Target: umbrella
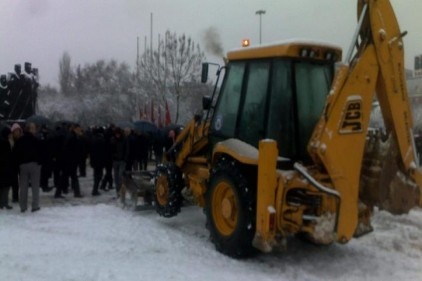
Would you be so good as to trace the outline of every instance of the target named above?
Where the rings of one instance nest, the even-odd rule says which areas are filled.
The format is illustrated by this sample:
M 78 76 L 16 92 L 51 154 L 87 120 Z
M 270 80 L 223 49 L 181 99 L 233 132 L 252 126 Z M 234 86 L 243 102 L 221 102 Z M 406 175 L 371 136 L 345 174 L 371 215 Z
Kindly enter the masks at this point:
M 137 121 L 133 122 L 135 132 L 136 131 L 153 135 L 158 131 L 158 129 L 156 125 L 150 122 L 146 121 Z
M 119 129 L 131 128 L 129 129 L 134 129 L 135 127 L 133 123 L 129 121 L 120 121 L 115 123 L 116 127 L 121 128 Z
M 38 126 L 40 127 L 44 126 L 45 127 L 50 127 L 52 122 L 46 117 L 39 115 L 32 115 L 26 119 L 26 123 L 33 123 Z

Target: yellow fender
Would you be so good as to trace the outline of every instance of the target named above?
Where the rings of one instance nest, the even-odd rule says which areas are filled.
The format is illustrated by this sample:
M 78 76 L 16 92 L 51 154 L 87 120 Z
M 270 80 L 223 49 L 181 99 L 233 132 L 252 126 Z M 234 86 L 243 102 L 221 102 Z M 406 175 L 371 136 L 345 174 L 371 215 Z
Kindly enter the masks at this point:
M 214 147 L 212 158 L 212 164 L 217 160 L 218 156 L 223 154 L 228 155 L 241 163 L 245 164 L 254 165 L 258 165 L 259 152 L 257 148 L 238 139 L 231 138 L 218 143 Z

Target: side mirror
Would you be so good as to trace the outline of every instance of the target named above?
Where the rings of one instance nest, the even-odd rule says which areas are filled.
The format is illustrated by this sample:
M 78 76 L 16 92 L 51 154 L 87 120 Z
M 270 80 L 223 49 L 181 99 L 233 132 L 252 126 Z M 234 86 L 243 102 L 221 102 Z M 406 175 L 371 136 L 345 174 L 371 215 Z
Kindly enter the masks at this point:
M 207 63 L 202 63 L 202 67 L 201 80 L 202 83 L 206 83 L 208 78 L 208 72 L 209 64 Z
M 203 110 L 209 110 L 211 108 L 212 102 L 212 98 L 209 96 L 205 96 L 202 98 L 202 102 Z

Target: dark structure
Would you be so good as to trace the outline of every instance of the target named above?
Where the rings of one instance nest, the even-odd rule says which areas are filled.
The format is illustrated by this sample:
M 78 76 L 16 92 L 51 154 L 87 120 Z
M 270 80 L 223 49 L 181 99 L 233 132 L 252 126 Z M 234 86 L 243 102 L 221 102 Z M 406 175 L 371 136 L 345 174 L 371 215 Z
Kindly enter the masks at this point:
M 0 78 L 0 119 L 4 119 L 8 117 L 10 110 L 10 92 L 7 81 L 7 76 L 5 75 L 1 75 Z
M 37 90 L 39 85 L 38 78 L 38 69 L 32 67 L 31 63 L 25 61 L 23 73 L 20 64 L 15 64 L 14 68 L 14 72 L 0 76 L 0 120 L 24 120 L 36 113 L 37 95 Z

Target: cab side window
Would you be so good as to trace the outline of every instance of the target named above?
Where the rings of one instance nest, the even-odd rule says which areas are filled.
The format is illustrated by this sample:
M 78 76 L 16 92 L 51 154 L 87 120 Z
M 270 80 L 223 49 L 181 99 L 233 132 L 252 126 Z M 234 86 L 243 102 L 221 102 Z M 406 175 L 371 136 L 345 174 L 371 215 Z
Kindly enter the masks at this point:
M 295 129 L 294 104 L 292 89 L 292 85 L 291 62 L 286 60 L 276 60 L 273 65 L 272 80 L 272 88 L 270 94 L 270 102 L 267 127 L 267 137 L 276 140 L 278 144 L 279 155 L 288 158 L 294 158 L 296 155 L 296 146 L 295 137 L 296 133 Z
M 266 99 L 268 90 L 268 86 L 270 67 L 270 61 L 254 61 L 249 63 L 249 69 L 247 77 L 246 89 L 244 101 L 240 118 L 238 133 L 240 139 L 248 143 L 257 147 L 260 139 L 264 138 L 265 130 L 266 104 Z
M 233 137 L 235 134 L 235 129 L 237 118 L 237 114 L 241 95 L 243 78 L 245 69 L 245 63 L 235 63 L 230 64 L 226 74 L 227 76 L 225 82 L 222 86 L 222 88 L 214 117 L 212 124 L 212 130 L 217 134 L 226 137 Z

